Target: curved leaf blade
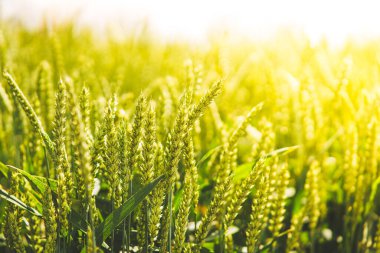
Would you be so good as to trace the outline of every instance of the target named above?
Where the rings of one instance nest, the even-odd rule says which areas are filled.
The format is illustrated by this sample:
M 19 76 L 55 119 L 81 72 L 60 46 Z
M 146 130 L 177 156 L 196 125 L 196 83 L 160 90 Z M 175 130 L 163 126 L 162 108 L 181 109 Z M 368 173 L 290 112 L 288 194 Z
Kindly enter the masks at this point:
M 250 162 L 242 164 L 235 169 L 235 174 L 234 181 L 238 182 L 240 180 L 247 177 L 250 172 L 260 158 L 256 158 L 253 162 Z M 298 149 L 299 147 L 297 144 L 296 146 L 292 146 L 280 148 L 263 155 L 262 158 L 268 159 L 273 157 L 286 155 Z
M 0 189 L 0 197 L 17 206 L 25 210 L 38 217 L 42 218 L 42 214 L 41 214 L 35 209 L 29 206 L 20 200 L 16 197 L 10 194 L 4 190 L 2 189 Z
M 21 169 L 15 167 L 11 165 L 5 165 L 1 163 L 0 162 L 0 166 L 3 173 L 4 174 L 10 169 L 14 170 L 21 174 L 23 176 L 31 183 L 34 188 L 38 190 L 39 193 L 44 194 L 46 190 L 49 186 L 47 183 L 47 179 L 43 177 L 33 175 Z M 57 181 L 52 179 L 49 179 L 49 183 L 53 192 L 57 192 Z
M 112 231 L 116 229 L 118 225 L 120 225 L 123 221 L 125 219 L 132 213 L 145 198 L 154 188 L 164 177 L 163 175 L 154 180 L 148 184 L 131 196 L 128 200 L 106 217 L 106 218 L 96 229 L 96 242 L 99 246 L 103 242 L 111 235 Z
M 203 155 L 201 159 L 198 161 L 196 166 L 198 167 L 215 153 L 219 151 L 221 147 L 220 145 L 213 148 Z
M 74 210 L 72 208 L 71 211 L 68 217 L 69 222 L 75 227 L 84 233 L 87 233 L 88 224 L 85 219 L 84 217 L 83 217 L 78 213 Z

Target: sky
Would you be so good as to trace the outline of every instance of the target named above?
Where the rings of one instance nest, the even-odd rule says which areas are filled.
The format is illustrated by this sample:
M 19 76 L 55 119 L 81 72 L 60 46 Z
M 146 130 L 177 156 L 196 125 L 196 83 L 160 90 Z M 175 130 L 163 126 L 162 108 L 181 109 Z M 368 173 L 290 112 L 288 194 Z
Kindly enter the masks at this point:
M 293 0 L 288 1 L 282 0 L 220 1 L 194 0 L 190 1 L 170 0 L 154 1 L 142 0 L 138 1 L 122 0 L 68 0 L 64 1 L 52 0 L 0 0 L 2 18 L 14 18 L 20 20 L 29 27 L 38 27 L 44 19 L 54 23 L 59 23 L 74 17 L 76 23 L 80 26 L 91 26 L 97 31 L 104 31 L 108 26 L 125 33 L 130 29 L 135 29 L 145 23 L 149 23 L 149 28 L 156 34 L 166 39 L 172 39 L 181 38 L 200 41 L 205 39 L 210 31 L 222 32 L 227 30 L 253 38 L 265 38 L 271 36 L 281 29 L 288 28 L 303 32 L 312 40 L 318 40 L 324 37 L 333 43 L 340 43 L 349 37 L 360 39 L 380 37 L 380 1 L 363 0 L 359 1 Z

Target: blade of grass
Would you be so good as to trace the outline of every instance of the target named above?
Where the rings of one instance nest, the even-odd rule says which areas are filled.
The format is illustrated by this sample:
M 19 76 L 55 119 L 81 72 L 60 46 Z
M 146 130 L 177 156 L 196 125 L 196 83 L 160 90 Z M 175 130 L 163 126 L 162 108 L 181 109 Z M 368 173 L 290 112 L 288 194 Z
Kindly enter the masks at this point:
M 9 169 L 15 170 L 25 177 L 32 185 L 33 187 L 39 191 L 39 193 L 44 194 L 48 186 L 46 178 L 32 175 L 25 171 L 21 169 L 15 167 L 11 165 L 5 165 L 1 163 L 0 162 L 0 166 L 3 173 L 7 171 L 9 171 Z M 56 192 L 57 188 L 57 184 L 56 180 L 49 179 L 49 183 L 53 192 Z
M 296 150 L 301 146 L 297 145 L 294 145 L 296 146 L 291 146 L 277 149 L 265 155 L 265 157 L 274 157 L 280 155 L 286 155 Z
M 235 174 L 234 181 L 237 182 L 242 179 L 248 176 L 248 175 L 253 167 L 257 162 L 260 158 L 258 158 L 253 161 L 254 162 L 245 163 L 239 166 L 235 169 Z M 298 144 L 297 146 L 293 146 L 281 148 L 273 151 L 264 155 L 263 157 L 268 158 L 269 158 L 277 156 L 286 155 L 294 151 L 299 148 Z
M 70 223 L 75 227 L 84 233 L 88 233 L 87 232 L 88 223 L 87 223 L 85 218 L 80 215 L 79 213 L 72 209 L 71 210 L 70 214 L 68 217 Z
M 22 170 L 10 165 L 5 165 L 0 162 L 0 169 L 4 175 L 7 175 L 7 171 L 11 169 L 15 170 L 25 177 L 40 194 L 44 194 L 46 190 L 49 187 L 47 183 L 46 178 L 32 175 Z M 80 230 L 85 233 L 88 225 L 85 219 L 78 214 L 75 210 L 71 209 L 71 213 L 69 216 L 69 220 L 72 225 Z M 56 180 L 49 179 L 49 183 L 51 187 L 54 195 L 56 194 L 57 184 Z M 40 213 L 33 208 L 29 210 L 21 206 L 16 203 L 11 202 L 21 207 L 35 215 L 43 217 Z M 18 199 L 20 205 L 22 202 Z M 5 197 L 2 195 L 1 193 L 1 197 Z M 10 201 L 9 199 L 6 200 Z
M 165 176 L 160 176 L 147 185 L 143 188 L 131 196 L 128 200 L 106 217 L 106 218 L 96 229 L 96 243 L 100 245 L 107 239 L 116 228 L 119 225 L 130 215 L 132 211 L 136 209 L 138 206 L 153 189 Z
M 0 197 L 17 206 L 25 210 L 38 217 L 42 218 L 42 213 L 41 215 L 38 211 L 31 207 L 26 204 L 14 196 L 8 193 L 5 190 L 1 189 L 0 190 Z
M 198 161 L 196 166 L 198 167 L 200 167 L 198 166 L 204 162 L 216 152 L 218 152 L 220 150 L 221 146 L 219 146 L 221 145 L 217 146 L 214 148 L 210 150 L 202 156 L 202 158 Z

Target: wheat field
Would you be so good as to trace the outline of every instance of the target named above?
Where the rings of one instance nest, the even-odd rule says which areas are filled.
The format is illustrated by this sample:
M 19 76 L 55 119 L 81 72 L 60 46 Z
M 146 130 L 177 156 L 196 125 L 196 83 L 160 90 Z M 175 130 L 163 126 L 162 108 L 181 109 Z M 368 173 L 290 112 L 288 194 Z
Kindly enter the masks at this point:
M 183 42 L 161 42 L 147 32 L 132 34 L 122 41 L 108 37 L 99 39 L 87 29 L 77 30 L 70 23 L 56 27 L 54 34 L 47 26 L 31 31 L 10 22 L 2 27 L 0 38 L 0 248 L 1 252 L 286 252 L 380 252 L 379 124 L 380 114 L 380 44 L 376 40 L 360 44 L 349 40 L 341 47 L 331 47 L 325 40 L 313 45 L 306 37 L 284 33 L 266 43 L 234 38 L 210 38 L 209 44 L 202 47 Z

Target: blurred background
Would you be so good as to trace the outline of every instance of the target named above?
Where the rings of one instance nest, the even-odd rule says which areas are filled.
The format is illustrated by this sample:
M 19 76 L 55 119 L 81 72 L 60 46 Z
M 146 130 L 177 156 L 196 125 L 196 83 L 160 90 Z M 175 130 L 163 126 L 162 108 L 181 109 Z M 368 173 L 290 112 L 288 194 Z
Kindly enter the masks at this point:
M 1 19 L 11 19 L 17 22 L 21 22 L 30 28 L 38 27 L 45 22 L 50 25 L 74 19 L 77 27 L 90 26 L 99 34 L 110 33 L 122 37 L 131 30 L 148 29 L 154 34 L 158 35 L 164 40 L 188 40 L 196 42 L 205 42 L 210 34 L 227 33 L 239 34 L 245 37 L 257 39 L 265 39 L 285 29 L 299 32 L 308 36 L 313 43 L 325 38 L 332 44 L 340 44 L 348 38 L 358 40 L 363 40 L 380 37 L 380 28 L 379 2 L 367 0 L 355 1 L 334 1 L 322 0 L 304 1 L 300 0 L 280 1 L 273 0 L 265 1 L 202 1 L 198 0 L 190 1 L 173 1 L 169 0 L 159 1 L 125 1 L 111 0 L 107 1 L 95 0 L 68 0 L 64 1 L 52 0 L 48 1 L 40 0 L 1 0 Z

